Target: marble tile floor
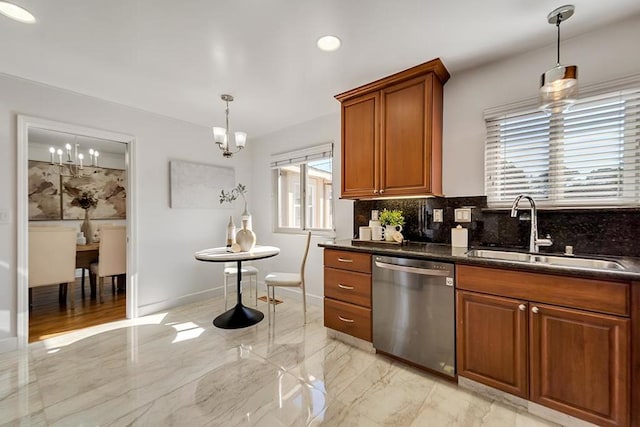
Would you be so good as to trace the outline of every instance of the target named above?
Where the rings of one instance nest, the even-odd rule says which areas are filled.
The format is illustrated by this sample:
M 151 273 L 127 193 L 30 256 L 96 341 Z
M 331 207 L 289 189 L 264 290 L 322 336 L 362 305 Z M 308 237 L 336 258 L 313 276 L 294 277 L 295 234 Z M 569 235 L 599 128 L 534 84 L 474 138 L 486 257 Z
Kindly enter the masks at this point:
M 133 320 L 126 320 L 78 331 L 31 345 L 25 350 L 0 354 L 0 426 L 225 426 L 248 425 L 271 426 L 519 426 L 526 427 L 555 425 L 522 411 L 459 388 L 455 385 L 382 356 L 366 352 L 328 337 L 322 323 L 321 307 L 309 306 L 307 326 L 302 326 L 301 302 L 287 298 L 278 306 L 275 323 L 269 329 L 266 319 L 256 326 L 238 330 L 220 330 L 211 324 L 213 317 L 223 311 L 224 301 L 219 297 Z M 258 308 L 264 311 L 267 304 L 260 302 Z

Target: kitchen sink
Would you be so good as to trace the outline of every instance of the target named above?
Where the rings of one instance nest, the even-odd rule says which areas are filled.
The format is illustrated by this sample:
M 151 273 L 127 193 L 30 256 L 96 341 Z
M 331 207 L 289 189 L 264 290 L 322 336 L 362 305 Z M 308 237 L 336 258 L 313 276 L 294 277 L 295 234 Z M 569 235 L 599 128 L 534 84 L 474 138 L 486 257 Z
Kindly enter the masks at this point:
M 595 270 L 608 270 L 623 271 L 626 269 L 617 261 L 598 259 L 563 256 L 525 253 L 509 251 L 475 249 L 467 252 L 468 257 L 473 257 L 502 260 L 516 262 L 521 262 L 531 264 L 539 264 Z
M 619 263 L 615 261 L 607 260 L 584 258 L 578 258 L 558 256 L 546 256 L 534 255 L 535 259 L 535 262 L 546 264 L 570 267 L 586 268 L 591 269 L 618 270 L 625 270 L 625 268 Z
M 487 258 L 511 261 L 530 262 L 535 262 L 531 260 L 534 255 L 526 253 L 515 252 L 509 251 L 485 250 L 474 249 L 467 252 L 467 255 L 471 257 Z

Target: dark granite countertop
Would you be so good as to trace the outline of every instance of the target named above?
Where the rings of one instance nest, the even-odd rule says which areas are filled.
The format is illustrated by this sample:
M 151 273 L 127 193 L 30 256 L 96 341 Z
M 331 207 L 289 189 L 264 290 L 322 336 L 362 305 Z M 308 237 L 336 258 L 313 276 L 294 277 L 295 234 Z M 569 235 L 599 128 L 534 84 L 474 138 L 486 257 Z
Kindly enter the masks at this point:
M 581 258 L 591 258 L 611 260 L 619 262 L 626 270 L 611 270 L 589 269 L 534 263 L 510 261 L 495 259 L 472 257 L 467 255 L 468 249 L 462 248 L 454 248 L 447 244 L 441 244 L 417 242 L 410 242 L 405 245 L 371 242 L 362 242 L 347 240 L 334 240 L 317 244 L 321 247 L 391 256 L 454 262 L 458 264 L 477 265 L 491 267 L 515 269 L 526 271 L 539 272 L 575 276 L 588 278 L 633 281 L 640 281 L 640 258 L 624 257 L 577 255 Z M 473 248 L 497 250 L 501 248 Z M 556 254 L 544 254 L 548 255 L 558 255 Z

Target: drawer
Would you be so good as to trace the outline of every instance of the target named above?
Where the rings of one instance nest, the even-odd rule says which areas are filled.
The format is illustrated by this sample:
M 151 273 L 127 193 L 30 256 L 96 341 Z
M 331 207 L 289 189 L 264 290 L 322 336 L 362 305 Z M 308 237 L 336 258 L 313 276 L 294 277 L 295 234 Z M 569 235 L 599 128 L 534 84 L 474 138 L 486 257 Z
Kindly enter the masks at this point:
M 630 293 L 629 284 L 609 281 L 511 270 L 464 265 L 456 265 L 456 288 L 537 302 L 552 304 L 567 307 L 626 316 L 630 315 Z
M 372 341 L 372 332 L 371 309 L 361 307 L 351 304 L 333 300 L 325 297 L 324 304 L 324 326 L 347 334 L 370 342 Z
M 371 275 L 362 273 L 324 267 L 324 281 L 325 285 L 324 292 L 325 297 L 366 307 L 371 309 Z
M 363 253 L 328 249 L 324 249 L 324 266 L 329 267 L 365 273 L 371 273 L 371 255 L 367 253 Z

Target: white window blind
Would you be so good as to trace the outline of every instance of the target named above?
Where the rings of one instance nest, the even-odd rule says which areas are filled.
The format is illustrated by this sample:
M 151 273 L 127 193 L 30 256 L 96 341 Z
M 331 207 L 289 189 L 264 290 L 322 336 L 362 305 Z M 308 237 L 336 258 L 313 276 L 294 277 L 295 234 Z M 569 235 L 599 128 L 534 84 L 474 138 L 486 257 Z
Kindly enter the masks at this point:
M 577 101 L 568 112 L 549 116 L 542 112 L 532 110 L 494 115 L 486 115 L 487 135 L 485 149 L 485 189 L 489 207 L 508 207 L 518 194 L 524 193 L 533 196 L 540 206 L 555 207 L 577 207 L 638 206 L 640 202 L 640 84 L 634 87 L 583 98 Z

